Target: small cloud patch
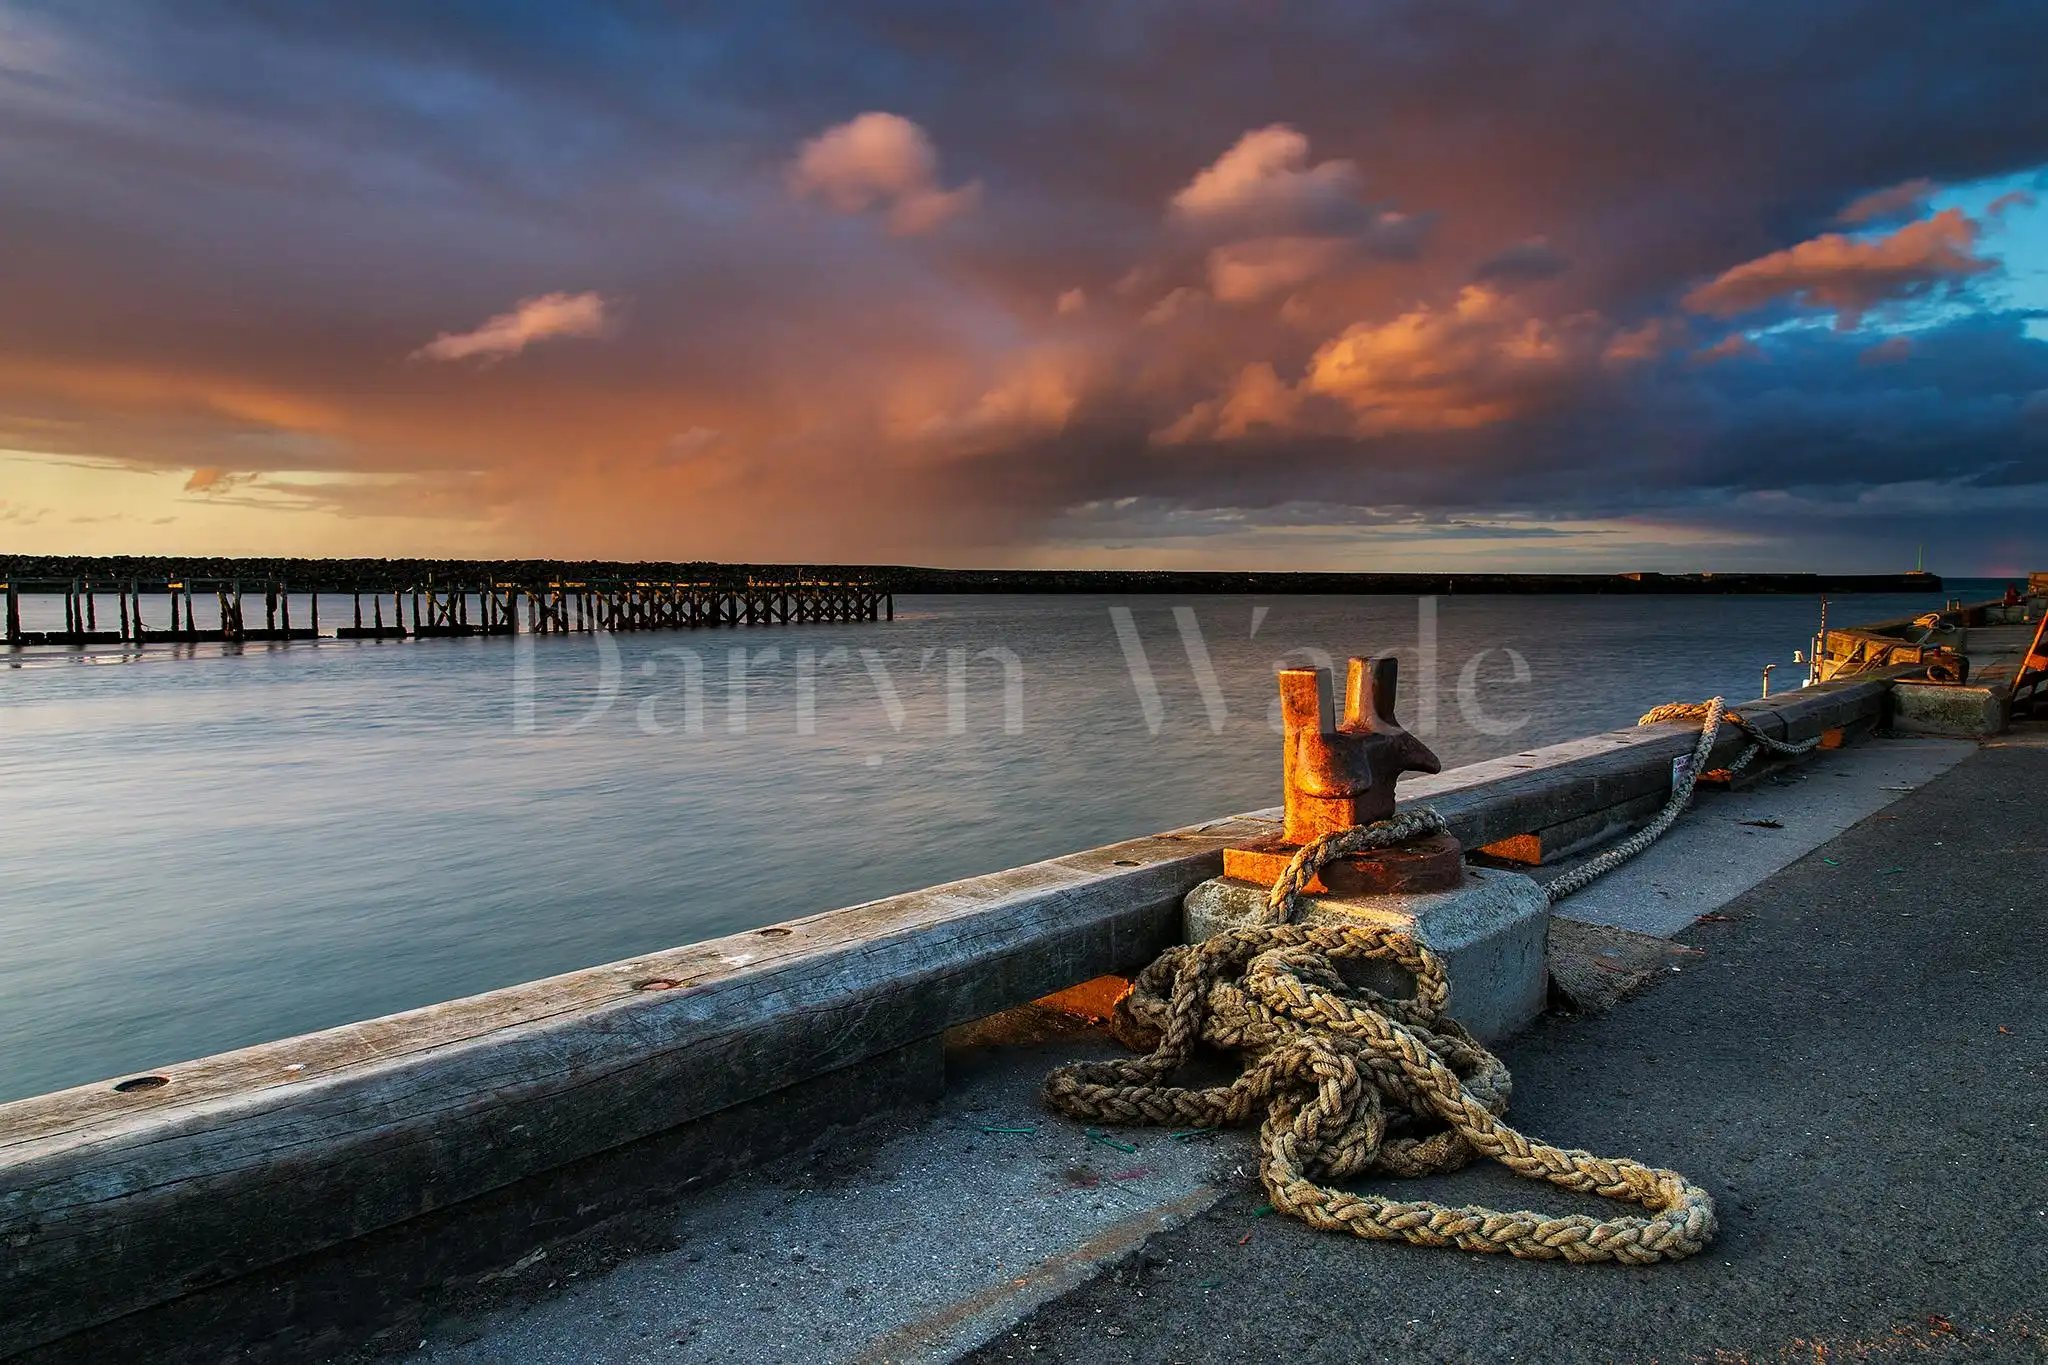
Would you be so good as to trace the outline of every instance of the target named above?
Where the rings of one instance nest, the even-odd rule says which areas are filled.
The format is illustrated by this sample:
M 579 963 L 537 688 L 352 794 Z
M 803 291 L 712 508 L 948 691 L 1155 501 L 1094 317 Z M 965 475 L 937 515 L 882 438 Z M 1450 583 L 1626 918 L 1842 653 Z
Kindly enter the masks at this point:
M 878 209 L 884 212 L 889 232 L 900 236 L 921 235 L 974 208 L 982 192 L 978 181 L 947 190 L 939 185 L 937 152 L 923 127 L 892 112 L 871 111 L 831 128 L 803 145 L 789 173 L 789 189 L 799 198 L 817 198 L 839 213 L 858 214 Z
M 671 437 L 654 459 L 657 465 L 669 466 L 686 464 L 715 447 L 723 439 L 723 433 L 716 429 L 700 426 L 694 426 Z
M 1862 195 L 1845 207 L 1837 216 L 1837 221 L 1847 225 L 1863 225 L 1890 220 L 1917 217 L 1925 211 L 1929 197 L 1940 187 L 1931 179 L 1920 177 Z
M 223 494 L 254 481 L 257 475 L 252 472 L 227 470 L 217 466 L 196 467 L 183 486 L 183 491 L 204 496 Z
M 474 358 L 490 363 L 516 355 L 533 343 L 553 338 L 593 338 L 607 335 L 613 320 L 606 300 L 595 292 L 554 292 L 521 300 L 512 310 L 492 317 L 473 330 L 459 333 L 444 333 L 412 353 L 412 360 L 453 361 Z
M 1250 131 L 1174 195 L 1169 205 L 1176 216 L 1188 222 L 1252 225 L 1268 230 L 1292 228 L 1296 231 L 1330 217 L 1355 212 L 1361 180 L 1357 167 L 1350 160 L 1332 159 L 1310 165 L 1308 137 L 1286 124 L 1276 124 Z

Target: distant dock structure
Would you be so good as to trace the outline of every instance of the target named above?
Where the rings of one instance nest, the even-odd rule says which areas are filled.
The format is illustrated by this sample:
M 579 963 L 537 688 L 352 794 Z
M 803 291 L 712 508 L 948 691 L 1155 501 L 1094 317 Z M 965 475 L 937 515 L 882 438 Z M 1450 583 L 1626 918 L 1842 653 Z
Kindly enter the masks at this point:
M 871 582 L 806 579 L 728 584 L 658 580 L 561 580 L 514 582 L 325 585 L 296 591 L 282 578 L 57 579 L 16 577 L 3 581 L 5 647 L 281 642 L 322 639 L 386 640 L 662 630 L 894 620 L 893 593 Z M 341 622 L 323 636 L 321 620 L 322 597 L 344 614 Z M 24 598 L 53 618 L 37 627 L 25 625 Z M 300 625 L 292 621 L 294 597 L 306 607 Z
M 1892 574 L 1737 573 L 1439 573 L 977 569 L 905 566 L 538 559 L 351 559 L 45 555 L 0 557 L 7 648 L 339 639 L 369 641 L 503 635 L 612 632 L 893 620 L 895 594 L 1296 595 L 1623 595 L 1939 593 L 1942 578 L 1919 570 Z

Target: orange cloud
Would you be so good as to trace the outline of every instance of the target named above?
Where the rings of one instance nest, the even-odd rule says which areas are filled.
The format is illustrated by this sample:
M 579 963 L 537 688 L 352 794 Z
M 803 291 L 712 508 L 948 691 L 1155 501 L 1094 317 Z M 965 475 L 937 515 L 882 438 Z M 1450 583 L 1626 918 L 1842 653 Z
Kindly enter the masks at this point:
M 534 342 L 555 337 L 597 337 L 605 335 L 610 326 L 606 302 L 599 294 L 554 292 L 521 300 L 513 310 L 492 317 L 474 330 L 462 333 L 444 333 L 412 354 L 413 359 L 453 361 L 477 356 L 489 363 L 517 354 Z
M 36 393 L 97 406 L 155 411 L 201 411 L 252 424 L 296 431 L 332 430 L 342 424 L 339 409 L 322 400 L 234 377 L 111 363 L 75 363 L 10 356 L 0 358 L 0 391 Z
M 2025 190 L 2012 190 L 1998 196 L 1991 201 L 1986 209 L 1987 215 L 1995 219 L 2002 218 L 2005 213 L 2014 208 L 2027 208 L 2036 206 L 2038 201 L 2035 195 Z
M 184 492 L 206 494 L 226 491 L 238 484 L 248 481 L 250 475 L 229 472 L 217 466 L 204 466 L 195 469 L 184 485 Z
M 1601 357 L 1603 362 L 1611 366 L 1626 366 L 1655 359 L 1685 343 L 1687 325 L 1681 320 L 1653 317 L 1634 327 L 1615 333 L 1603 348 Z
M 1753 341 L 1738 332 L 1725 337 L 1711 345 L 1696 352 L 1692 358 L 1692 363 L 1700 365 L 1711 365 L 1731 360 L 1746 359 L 1761 359 L 1764 353 Z
M 1348 407 L 1357 434 L 1459 430 L 1498 422 L 1527 409 L 1531 381 L 1556 375 L 1573 355 L 1564 335 L 1497 291 L 1476 285 L 1464 288 L 1450 307 L 1419 306 L 1385 323 L 1357 323 L 1319 349 L 1311 360 L 1304 387 Z
M 1829 233 L 1735 267 L 1687 294 L 1682 302 L 1693 312 L 1728 318 L 1784 300 L 1836 311 L 1841 330 L 1856 327 L 1864 313 L 1886 301 L 1912 297 L 1996 268 L 1995 263 L 1974 253 L 1979 227 L 1959 209 L 1952 208 L 1881 237 L 1865 238 Z
M 1590 364 L 1597 352 L 1584 318 L 1560 328 L 1532 315 L 1511 296 L 1482 285 L 1466 286 L 1447 307 L 1422 304 L 1386 321 L 1355 323 L 1316 349 L 1299 384 L 1289 389 L 1266 361 L 1244 366 L 1223 396 L 1199 403 L 1151 437 L 1156 445 L 1235 440 L 1264 430 L 1369 436 L 1466 430 L 1504 421 L 1530 411 L 1560 380 Z
M 889 232 L 899 235 L 921 235 L 978 204 L 982 187 L 975 181 L 948 191 L 939 187 L 937 152 L 921 126 L 896 114 L 874 111 L 831 128 L 803 145 L 789 174 L 790 189 L 800 198 L 818 197 L 836 211 L 852 214 L 885 207 Z
M 1172 290 L 1149 308 L 1139 319 L 1139 325 L 1149 327 L 1164 326 L 1199 316 L 1208 300 L 1202 290 L 1180 285 Z
M 1271 363 L 1261 361 L 1245 366 L 1226 393 L 1219 398 L 1199 403 L 1170 425 L 1153 434 L 1152 442 L 1159 445 L 1175 445 L 1198 441 L 1231 441 L 1260 431 L 1284 432 L 1296 426 L 1301 410 L 1301 397 L 1280 378 Z
M 1260 238 L 1220 246 L 1210 251 L 1207 262 L 1210 290 L 1218 300 L 1235 303 L 1254 303 L 1305 284 L 1349 259 L 1355 244 L 1347 238 L 1286 236 Z
M 1296 220 L 1355 202 L 1360 180 L 1356 166 L 1348 160 L 1335 159 L 1308 165 L 1309 139 L 1289 125 L 1276 124 L 1249 132 L 1173 196 L 1169 207 L 1183 219 L 1198 222 Z
M 1939 186 L 1929 178 L 1919 177 L 1862 195 L 1843 208 L 1837 216 L 1838 222 L 1854 225 L 1910 214 L 1916 216 L 1922 211 L 1928 198 Z

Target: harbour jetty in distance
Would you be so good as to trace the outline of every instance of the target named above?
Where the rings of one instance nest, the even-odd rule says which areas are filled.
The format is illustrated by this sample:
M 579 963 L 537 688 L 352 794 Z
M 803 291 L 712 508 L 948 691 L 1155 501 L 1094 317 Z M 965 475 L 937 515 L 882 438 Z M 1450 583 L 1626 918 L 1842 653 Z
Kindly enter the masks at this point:
M 0 556 L 0 572 L 16 580 L 72 580 L 104 584 L 202 579 L 287 582 L 296 591 L 343 592 L 417 588 L 428 585 L 654 581 L 740 587 L 749 583 L 854 582 L 896 594 L 1025 593 L 1344 594 L 1811 594 L 1940 592 L 1941 576 L 1920 571 L 1874 574 L 1744 572 L 1498 573 L 1457 571 L 1424 573 L 1045 569 L 963 569 L 892 565 L 756 564 L 547 560 L 235 558 L 193 556 Z

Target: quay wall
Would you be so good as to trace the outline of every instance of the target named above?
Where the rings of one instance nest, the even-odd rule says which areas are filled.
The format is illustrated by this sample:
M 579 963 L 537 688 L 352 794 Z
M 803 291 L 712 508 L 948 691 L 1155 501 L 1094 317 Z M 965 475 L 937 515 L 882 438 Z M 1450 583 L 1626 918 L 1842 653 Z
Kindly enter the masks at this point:
M 1177 936 L 1182 897 L 1220 871 L 1224 845 L 1277 831 L 1278 811 L 1257 811 L 361 1023 L 0 1105 L 0 1359 L 58 1360 L 111 1352 L 159 1313 L 195 1312 L 269 1276 L 266 1304 L 289 1304 L 298 1289 L 277 1277 L 359 1247 L 403 1245 L 414 1266 L 451 1263 L 432 1246 L 478 1239 L 481 1225 L 569 1232 L 616 1215 L 628 1203 L 716 1177 L 737 1116 L 771 1109 L 782 1145 L 941 1084 L 939 1038 L 946 1030 L 1148 960 Z M 1609 732 L 1403 783 L 1403 801 L 1434 806 L 1467 848 L 1635 818 L 1670 788 L 1672 760 L 1692 750 L 1698 727 L 1676 722 Z M 1885 721 L 1889 680 L 1869 674 L 1739 706 L 1761 731 L 1788 740 Z M 1725 765 L 1747 742 L 1729 726 L 1709 761 Z

